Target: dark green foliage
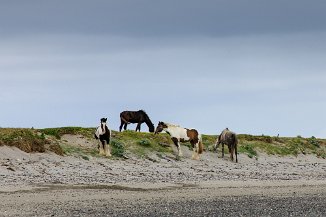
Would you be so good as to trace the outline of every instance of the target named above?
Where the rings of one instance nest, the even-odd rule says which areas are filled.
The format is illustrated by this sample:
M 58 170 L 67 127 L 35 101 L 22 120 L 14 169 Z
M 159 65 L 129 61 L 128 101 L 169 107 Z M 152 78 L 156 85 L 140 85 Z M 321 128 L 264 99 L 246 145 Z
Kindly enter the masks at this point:
M 151 146 L 151 142 L 147 139 L 142 139 L 137 142 L 139 145 L 147 147 Z
M 251 144 L 245 144 L 247 145 L 243 145 L 239 147 L 238 151 L 241 153 L 246 153 L 250 158 L 257 157 L 257 153 L 254 149 L 254 146 Z
M 111 154 L 116 157 L 123 157 L 125 152 L 125 149 L 122 143 L 116 140 L 112 140 L 110 146 L 111 144 Z
M 313 136 L 310 138 L 308 138 L 308 142 L 312 145 L 319 148 L 320 146 L 319 141 Z

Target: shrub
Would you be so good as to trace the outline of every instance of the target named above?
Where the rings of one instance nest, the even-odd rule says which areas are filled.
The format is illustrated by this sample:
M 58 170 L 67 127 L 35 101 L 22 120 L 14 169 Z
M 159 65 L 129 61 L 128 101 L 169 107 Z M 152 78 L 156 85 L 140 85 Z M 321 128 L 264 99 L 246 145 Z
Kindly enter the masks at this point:
M 147 139 L 141 139 L 143 140 L 139 140 L 138 143 L 139 145 L 147 147 L 151 146 L 151 142 Z
M 313 135 L 311 138 L 308 138 L 309 145 L 310 144 L 314 146 L 319 148 L 320 146 L 319 142 Z
M 111 143 L 111 148 L 112 146 L 111 152 L 113 156 L 118 157 L 123 157 L 125 152 L 125 149 L 122 143 L 116 140 L 112 140 Z
M 251 158 L 255 156 L 257 156 L 257 152 L 254 149 L 253 145 L 249 144 L 244 145 L 239 147 L 239 152 L 246 153 L 247 153 L 248 157 Z

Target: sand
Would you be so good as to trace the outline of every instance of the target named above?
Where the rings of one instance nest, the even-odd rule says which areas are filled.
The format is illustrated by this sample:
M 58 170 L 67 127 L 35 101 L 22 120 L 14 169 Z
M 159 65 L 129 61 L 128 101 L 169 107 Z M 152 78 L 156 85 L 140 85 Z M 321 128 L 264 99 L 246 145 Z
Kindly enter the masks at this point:
M 296 157 L 282 157 L 260 154 L 258 159 L 252 159 L 244 155 L 240 154 L 238 163 L 231 162 L 227 156 L 222 160 L 217 153 L 205 152 L 199 161 L 191 160 L 191 151 L 183 147 L 184 157 L 177 161 L 173 154 L 163 155 L 153 154 L 147 158 L 141 159 L 131 156 L 127 159 L 90 158 L 86 159 L 72 156 L 61 156 L 51 153 L 25 153 L 14 147 L 1 146 L 0 151 L 0 193 L 3 197 L 0 207 L 0 216 L 126 216 L 130 215 L 149 216 L 172 215 L 181 216 L 226 214 L 235 213 L 224 207 L 221 211 L 215 203 L 235 200 L 252 201 L 252 210 L 245 206 L 242 214 L 265 215 L 278 215 L 278 211 L 270 212 L 264 211 L 264 203 L 261 209 L 253 204 L 257 201 L 266 201 L 265 206 L 275 200 L 293 207 L 293 214 L 318 216 L 323 214 L 326 209 L 324 203 L 326 196 L 326 160 L 312 155 L 300 155 Z M 65 135 L 63 141 L 78 146 L 95 146 L 96 142 L 79 136 Z M 175 204 L 187 204 L 191 207 L 194 202 L 208 207 L 192 211 L 172 205 L 169 201 L 175 201 Z M 290 201 L 297 201 L 304 203 L 300 206 Z M 103 203 L 111 204 L 109 209 Z M 238 215 L 243 211 L 239 210 L 234 214 Z M 165 208 L 160 201 L 168 204 Z M 310 210 L 315 205 L 319 208 Z M 286 211 L 286 206 L 279 211 Z

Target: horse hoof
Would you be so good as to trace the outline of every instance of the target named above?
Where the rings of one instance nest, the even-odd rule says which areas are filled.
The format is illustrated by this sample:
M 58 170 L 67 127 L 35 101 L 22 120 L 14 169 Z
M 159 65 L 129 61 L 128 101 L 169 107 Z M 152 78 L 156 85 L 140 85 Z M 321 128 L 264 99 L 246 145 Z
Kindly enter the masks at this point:
M 194 160 L 199 160 L 200 159 L 199 156 L 195 156 L 191 158 Z

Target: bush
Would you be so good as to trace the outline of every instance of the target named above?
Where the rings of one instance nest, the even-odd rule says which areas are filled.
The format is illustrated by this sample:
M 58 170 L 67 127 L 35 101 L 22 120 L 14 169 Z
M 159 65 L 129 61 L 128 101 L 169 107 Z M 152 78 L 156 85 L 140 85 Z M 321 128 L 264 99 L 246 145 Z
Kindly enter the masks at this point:
M 122 143 L 117 141 L 118 140 L 112 140 L 111 143 L 111 148 L 112 146 L 111 152 L 113 156 L 118 157 L 123 157 L 125 152 L 125 149 Z
M 309 145 L 310 144 L 314 146 L 319 148 L 320 146 L 319 142 L 313 135 L 311 138 L 308 138 Z
M 142 146 L 148 147 L 151 146 L 151 142 L 150 141 L 146 139 L 143 139 L 137 142 L 137 143 Z
M 247 153 L 247 154 L 249 158 L 253 158 L 255 155 L 255 157 L 257 156 L 257 152 L 254 149 L 253 145 L 249 144 L 244 145 L 239 147 L 239 152 L 246 153 Z

